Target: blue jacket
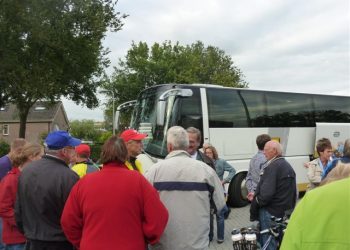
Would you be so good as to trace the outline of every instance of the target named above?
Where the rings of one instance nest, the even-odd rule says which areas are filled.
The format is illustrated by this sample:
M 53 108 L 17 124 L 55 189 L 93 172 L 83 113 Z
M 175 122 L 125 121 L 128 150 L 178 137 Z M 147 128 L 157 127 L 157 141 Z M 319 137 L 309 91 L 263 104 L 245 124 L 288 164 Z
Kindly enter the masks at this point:
M 8 172 L 9 171 L 10 171 L 12 167 L 12 164 L 8 156 L 9 155 L 6 155 L 0 158 L 0 181 Z
M 226 171 L 229 173 L 227 177 L 224 179 L 224 183 L 229 183 L 235 175 L 236 171 L 228 162 L 223 159 L 219 159 L 221 158 L 218 159 L 214 161 L 215 165 L 215 169 L 218 176 L 220 180 L 223 180 L 224 172 Z
M 350 158 L 346 156 L 343 157 L 335 159 L 331 162 L 329 163 L 325 169 L 323 174 L 322 179 L 322 181 L 335 166 L 336 168 L 336 166 L 339 161 L 343 163 L 350 163 Z

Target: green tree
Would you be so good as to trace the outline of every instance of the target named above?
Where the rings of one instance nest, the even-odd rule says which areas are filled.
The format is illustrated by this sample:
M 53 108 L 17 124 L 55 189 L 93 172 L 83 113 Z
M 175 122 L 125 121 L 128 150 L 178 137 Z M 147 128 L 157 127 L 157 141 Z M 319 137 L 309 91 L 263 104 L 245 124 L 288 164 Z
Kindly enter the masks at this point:
M 4 89 L 0 89 L 0 108 L 4 106 L 6 102 L 5 99 L 5 94 L 3 90 Z M 7 88 L 5 86 L 1 85 L 1 88 Z
M 248 85 L 244 80 L 243 74 L 234 64 L 230 56 L 225 54 L 225 52 L 216 47 L 210 46 L 205 47 L 203 43 L 199 41 L 190 45 L 184 46 L 179 44 L 178 42 L 173 45 L 170 41 L 166 41 L 161 44 L 155 42 L 150 48 L 144 41 L 137 44 L 133 42 L 124 60 L 119 60 L 119 63 L 110 79 L 105 81 L 103 88 L 113 91 L 116 98 L 116 104 L 135 99 L 141 90 L 154 85 L 168 83 L 177 83 L 181 84 L 196 83 L 214 84 L 232 87 L 247 87 Z
M 1 139 L 0 142 L 0 157 L 1 157 L 9 153 L 10 151 L 10 144 L 9 144 L 5 141 Z
M 102 46 L 102 40 L 108 30 L 117 31 L 122 28 L 122 21 L 127 16 L 115 11 L 116 1 L 108 0 L 31 0 L 25 1 L 14 0 L 10 1 L 0 1 L 0 84 L 6 84 L 6 94 L 9 98 L 8 102 L 15 103 L 19 112 L 20 124 L 19 137 L 25 137 L 26 122 L 29 109 L 37 100 L 48 100 L 52 102 L 64 96 L 74 101 L 78 104 L 83 103 L 89 108 L 95 107 L 99 104 L 95 94 L 97 89 L 101 84 L 101 77 L 105 67 L 110 63 L 106 56 L 109 51 Z
M 73 136 L 83 140 L 91 141 L 96 142 L 100 137 L 102 132 L 96 128 L 93 120 L 88 120 L 84 119 L 82 120 L 74 120 L 70 122 L 70 132 Z
M 95 122 L 92 120 L 74 120 L 70 122 L 70 132 L 73 136 L 83 140 L 89 141 L 93 141 L 93 142 L 90 146 L 91 150 L 91 154 L 90 158 L 91 158 L 96 161 L 100 158 L 100 155 L 102 146 L 107 139 L 111 136 L 112 136 L 112 131 L 106 131 L 101 128 L 102 127 L 97 127 L 95 126 Z

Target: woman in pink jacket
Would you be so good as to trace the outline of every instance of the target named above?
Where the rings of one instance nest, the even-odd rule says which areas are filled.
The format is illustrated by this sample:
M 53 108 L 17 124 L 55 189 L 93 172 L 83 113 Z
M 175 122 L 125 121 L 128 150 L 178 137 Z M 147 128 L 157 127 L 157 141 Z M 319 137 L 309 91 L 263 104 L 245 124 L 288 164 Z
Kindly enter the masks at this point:
M 61 219 L 61 224 L 64 232 L 68 240 L 77 248 L 83 250 L 93 250 L 97 249 L 102 250 L 118 249 L 129 250 L 141 250 L 146 249 L 146 244 L 153 244 L 157 243 L 165 228 L 168 218 L 168 214 L 167 210 L 160 200 L 158 193 L 144 177 L 137 171 L 129 171 L 124 163 L 128 154 L 124 141 L 115 136 L 111 136 L 102 147 L 101 160 L 103 167 L 101 171 L 89 174 L 80 179 L 73 188 L 67 200 Z
M 22 170 L 29 162 L 40 159 L 43 154 L 43 148 L 38 144 L 26 143 L 22 149 L 14 156 L 13 165 L 19 167 L 13 167 L 3 179 L 2 179 L 0 187 L 0 215 L 3 219 L 3 241 L 6 245 L 6 249 L 10 250 L 13 249 L 19 250 L 24 248 L 26 240 L 24 236 L 18 229 L 16 225 L 14 213 L 14 207 L 16 198 L 18 179 Z

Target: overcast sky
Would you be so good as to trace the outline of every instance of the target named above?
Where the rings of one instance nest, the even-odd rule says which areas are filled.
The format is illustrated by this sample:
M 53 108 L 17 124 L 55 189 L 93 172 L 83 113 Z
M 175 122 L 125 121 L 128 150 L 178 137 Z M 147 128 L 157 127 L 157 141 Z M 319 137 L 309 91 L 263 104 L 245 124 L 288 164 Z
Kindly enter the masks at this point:
M 226 54 L 231 56 L 235 64 L 243 73 L 250 88 L 281 91 L 350 95 L 350 13 L 349 0 L 310 0 L 306 1 L 296 0 L 215 0 L 119 0 L 116 10 L 129 15 L 122 30 L 116 33 L 108 34 L 104 42 L 105 46 L 111 50 L 109 57 L 112 63 L 107 72 L 112 73 L 112 67 L 117 65 L 119 58 L 124 58 L 132 43 L 142 41 L 151 45 L 155 42 L 161 43 L 166 40 L 174 42 L 179 41 L 181 45 L 191 44 L 199 40 L 203 42 L 205 46 L 212 45 L 224 50 Z M 99 109 L 91 110 L 74 105 L 72 102 L 64 101 L 64 105 L 68 115 L 69 119 L 86 119 L 103 120 L 103 106 Z

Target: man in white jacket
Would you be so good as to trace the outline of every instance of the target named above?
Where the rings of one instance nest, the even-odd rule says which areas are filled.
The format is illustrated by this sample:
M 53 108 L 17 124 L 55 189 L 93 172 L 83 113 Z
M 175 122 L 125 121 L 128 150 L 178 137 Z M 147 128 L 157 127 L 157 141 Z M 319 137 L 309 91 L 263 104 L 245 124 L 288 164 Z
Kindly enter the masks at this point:
M 167 208 L 169 213 L 169 221 L 159 243 L 151 248 L 156 249 L 170 250 L 174 249 L 181 250 L 208 249 L 209 241 L 210 199 L 215 206 L 217 210 L 221 210 L 225 204 L 224 194 L 221 183 L 215 171 L 206 164 L 191 158 L 187 151 L 189 143 L 188 135 L 185 129 L 176 125 L 168 130 L 167 139 L 167 148 L 169 153 L 165 160 L 156 164 L 146 173 L 146 177 L 160 193 L 160 197 L 162 201 Z

